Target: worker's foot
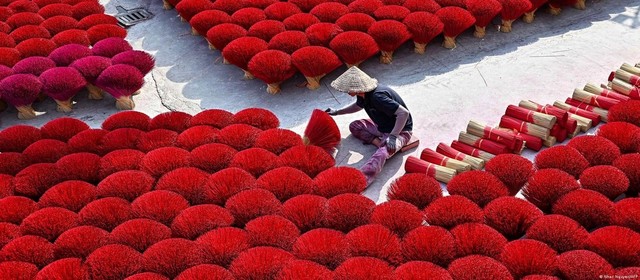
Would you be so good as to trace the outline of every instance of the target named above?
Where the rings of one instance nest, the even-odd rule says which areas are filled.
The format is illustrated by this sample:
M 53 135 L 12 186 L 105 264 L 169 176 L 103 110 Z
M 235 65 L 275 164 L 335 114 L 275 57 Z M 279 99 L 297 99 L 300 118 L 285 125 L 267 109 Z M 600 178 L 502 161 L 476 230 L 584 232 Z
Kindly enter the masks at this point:
M 381 139 L 377 137 L 372 140 L 371 144 L 379 148 L 380 147 L 381 147 L 383 143 L 382 139 Z

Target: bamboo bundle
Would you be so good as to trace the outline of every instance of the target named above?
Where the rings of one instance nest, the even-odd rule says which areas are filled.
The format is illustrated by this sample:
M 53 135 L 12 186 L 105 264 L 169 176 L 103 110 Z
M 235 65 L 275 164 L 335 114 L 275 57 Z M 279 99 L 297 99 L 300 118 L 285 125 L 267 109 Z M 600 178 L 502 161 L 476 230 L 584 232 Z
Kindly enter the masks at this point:
M 598 114 L 603 121 L 607 123 L 608 117 L 608 110 L 603 109 L 595 106 L 590 105 L 581 101 L 570 98 L 565 99 L 565 103 L 578 108 Z
M 500 123 L 500 127 L 517 130 L 517 131 L 544 139 L 548 138 L 550 134 L 550 129 L 531 123 L 523 121 L 507 116 L 502 116 Z
M 626 82 L 616 78 L 614 78 L 609 84 L 610 87 L 617 92 L 628 96 L 632 99 L 636 100 L 640 100 L 640 88 L 634 86 Z
M 525 146 L 525 141 L 517 137 L 514 133 L 507 131 L 494 128 L 488 126 L 475 121 L 469 121 L 467 128 L 467 132 L 476 136 L 492 140 L 496 142 L 500 143 L 504 145 L 513 153 L 521 154 L 521 153 Z
M 591 121 L 591 126 L 595 126 L 599 124 L 600 122 L 600 115 L 575 107 L 560 101 L 555 101 L 554 104 L 555 107 L 565 110 L 572 114 L 575 114 L 575 116 L 583 118 L 583 123 L 587 120 Z M 581 121 L 577 119 L 575 119 L 579 122 Z
M 551 147 L 555 145 L 557 143 L 557 139 L 553 136 L 549 136 L 547 139 L 543 139 L 543 145 L 546 147 Z
M 542 148 L 543 144 L 543 140 L 540 138 L 530 135 L 524 133 L 516 132 L 515 132 L 516 136 L 525 141 L 525 143 L 526 147 L 535 151 L 539 151 Z M 514 130 L 507 129 L 510 131 L 514 131 Z
M 581 89 L 575 89 L 571 98 L 581 101 L 590 105 L 596 106 L 606 110 L 608 110 L 614 105 L 615 105 L 621 101 L 614 99 L 602 96 L 592 94 Z
M 436 149 L 436 152 L 448 157 L 461 161 L 465 162 L 471 165 L 471 168 L 477 170 L 482 170 L 485 165 L 485 160 L 469 155 L 463 153 L 443 143 L 439 143 Z
M 421 173 L 433 177 L 437 180 L 444 183 L 448 183 L 456 174 L 456 170 L 446 167 L 430 163 L 413 156 L 409 156 L 405 164 L 405 171 L 408 173 Z
M 629 97 L 608 89 L 607 88 L 599 87 L 593 84 L 589 83 L 585 85 L 584 90 L 593 94 L 602 96 L 614 99 L 621 101 L 626 101 L 630 99 Z
M 523 100 L 517 105 L 520 107 L 539 112 L 554 116 L 557 118 L 556 122 L 562 125 L 566 123 L 568 118 L 568 114 L 562 110 L 558 110 L 552 107 L 547 107 L 537 103 L 530 100 Z
M 616 78 L 624 81 L 636 87 L 640 87 L 640 76 L 626 71 L 621 69 L 619 69 L 609 75 L 609 81 L 610 81 L 614 78 Z
M 538 112 L 524 108 L 512 105 L 509 105 L 505 111 L 505 115 L 521 120 L 536 124 L 542 126 L 546 128 L 552 128 L 556 124 L 557 118 L 554 116 Z
M 468 163 L 448 157 L 432 150 L 428 148 L 425 148 L 420 155 L 420 159 L 424 160 L 431 163 L 450 168 L 455 170 L 460 173 L 471 170 L 472 166 Z
M 464 153 L 472 156 L 480 158 L 486 161 L 488 161 L 495 157 L 495 155 L 477 148 L 475 148 L 471 146 L 461 142 L 453 140 L 451 144 L 451 147 Z
M 480 149 L 495 155 L 502 154 L 510 153 L 509 149 L 504 145 L 491 140 L 482 138 L 465 132 L 460 132 L 459 135 L 458 141 L 479 149 Z
M 627 63 L 623 63 L 623 65 L 619 68 L 635 75 L 639 75 L 640 77 L 640 63 L 634 66 Z

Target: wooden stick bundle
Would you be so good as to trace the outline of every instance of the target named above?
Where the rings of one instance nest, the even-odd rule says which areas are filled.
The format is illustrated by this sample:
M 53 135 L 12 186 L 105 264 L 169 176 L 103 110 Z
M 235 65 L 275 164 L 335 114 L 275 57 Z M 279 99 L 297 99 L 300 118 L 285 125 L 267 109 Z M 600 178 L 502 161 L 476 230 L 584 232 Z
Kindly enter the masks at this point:
M 584 90 L 593 94 L 602 96 L 615 99 L 621 101 L 626 101 L 630 99 L 628 96 L 623 95 L 611 90 L 604 88 L 603 88 L 589 83 L 585 85 Z
M 547 139 L 543 139 L 543 145 L 546 147 L 551 147 L 557 143 L 557 139 L 553 136 L 549 136 Z
M 495 155 L 509 153 L 508 148 L 504 145 L 491 140 L 482 138 L 465 132 L 460 132 L 459 135 L 458 141 L 466 144 L 473 147 L 477 148 Z
M 552 128 L 555 124 L 558 119 L 554 116 L 538 112 L 534 110 L 527 109 L 525 108 L 512 105 L 509 105 L 505 111 L 505 115 L 521 120 L 536 124 L 542 126 L 546 128 Z
M 471 120 L 473 121 L 469 121 L 467 128 L 467 132 L 476 136 L 492 140 L 496 142 L 500 143 L 504 145 L 508 148 L 510 152 L 520 154 L 525 146 L 525 141 L 520 138 L 516 137 L 516 135 L 510 131 L 507 131 L 496 128 L 493 128 L 479 122 Z
M 550 135 L 550 129 L 531 123 L 523 121 L 507 116 L 502 116 L 500 122 L 500 127 L 517 130 L 519 132 L 535 136 L 544 139 L 548 138 Z
M 488 161 L 492 159 L 495 155 L 477 148 L 475 148 L 471 146 L 461 142 L 453 140 L 451 144 L 451 147 L 464 153 L 472 156 L 480 158 L 486 161 Z
M 456 170 L 424 161 L 414 156 L 409 156 L 405 164 L 405 171 L 408 173 L 421 173 L 433 177 L 437 180 L 441 182 L 448 183 L 456 174 Z
M 591 126 L 595 126 L 599 124 L 600 122 L 600 115 L 575 107 L 560 101 L 555 101 L 554 104 L 555 107 L 565 110 L 580 117 L 587 119 L 591 121 Z
M 607 110 L 608 110 L 614 105 L 615 105 L 621 101 L 614 99 L 598 95 L 593 94 L 585 91 L 581 89 L 576 88 L 573 93 L 572 98 L 574 99 L 588 104 L 594 106 Z
M 570 98 L 565 99 L 565 103 L 578 108 L 598 114 L 603 121 L 607 122 L 608 118 L 608 110 L 603 109 L 595 106 L 590 105 L 584 102 Z
M 524 140 L 527 148 L 532 149 L 530 150 L 538 151 L 542 148 L 543 144 L 543 140 L 541 138 L 530 135 L 523 133 L 518 132 L 517 131 L 516 136 Z
M 609 81 L 610 81 L 614 78 L 616 78 L 624 81 L 632 85 L 637 87 L 640 86 L 640 76 L 633 74 L 621 69 L 617 69 L 619 70 L 613 71 L 609 77 Z
M 420 159 L 435 164 L 453 169 L 460 173 L 468 171 L 472 168 L 470 164 L 465 162 L 448 157 L 439 153 L 428 148 L 425 148 L 420 155 Z
M 616 78 L 614 78 L 609 84 L 610 87 L 615 91 L 630 97 L 631 99 L 638 100 L 640 99 L 640 88 L 634 86 L 626 82 Z
M 436 149 L 436 152 L 454 159 L 462 161 L 467 163 L 471 165 L 472 169 L 478 170 L 482 170 L 485 166 L 485 162 L 483 159 L 468 155 L 449 146 L 443 143 L 439 143 Z
M 537 103 L 530 100 L 522 100 L 518 106 L 531 110 L 543 113 L 550 115 L 555 116 L 557 119 L 556 123 L 562 125 L 566 124 L 569 115 L 565 112 L 552 107 L 547 107 Z

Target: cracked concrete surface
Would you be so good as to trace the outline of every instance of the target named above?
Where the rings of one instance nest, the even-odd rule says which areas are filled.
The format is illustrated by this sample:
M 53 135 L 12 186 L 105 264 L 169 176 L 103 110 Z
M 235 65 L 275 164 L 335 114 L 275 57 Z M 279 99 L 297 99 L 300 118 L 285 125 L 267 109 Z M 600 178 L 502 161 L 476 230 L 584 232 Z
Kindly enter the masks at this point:
M 610 72 L 625 62 L 640 63 L 640 4 L 637 0 L 589 0 L 585 11 L 567 8 L 558 16 L 552 16 L 544 11 L 539 11 L 533 24 L 514 22 L 512 33 L 498 33 L 498 19 L 487 30 L 487 36 L 483 39 L 473 38 L 471 29 L 457 37 L 457 48 L 450 50 L 440 47 L 441 36 L 429 44 L 425 55 L 414 54 L 412 43 L 406 44 L 395 52 L 393 64 L 387 65 L 379 64 L 377 58 L 371 58 L 360 67 L 375 78 L 397 90 L 405 100 L 414 117 L 414 132 L 421 140 L 420 147 L 390 159 L 383 172 L 364 194 L 378 203 L 386 200 L 386 192 L 390 182 L 404 173 L 403 164 L 408 155 L 418 156 L 423 148 L 435 148 L 439 142 L 450 143 L 472 118 L 495 126 L 509 104 L 516 104 L 522 99 L 530 99 L 544 104 L 570 97 L 575 87 L 583 87 L 587 82 L 604 83 Z M 210 51 L 204 38 L 190 35 L 190 26 L 185 22 L 181 22 L 174 10 L 164 11 L 160 0 L 103 0 L 109 14 L 115 14 L 117 4 L 126 8 L 145 7 L 155 14 L 154 18 L 129 29 L 127 39 L 137 49 L 142 49 L 156 56 L 156 68 L 144 78 L 146 82 L 141 94 L 135 97 L 136 109 L 152 116 L 171 110 L 181 111 L 193 114 L 208 108 L 219 108 L 234 112 L 249 107 L 262 107 L 273 111 L 281 121 L 281 126 L 302 133 L 313 108 L 342 107 L 354 101 L 348 96 L 331 90 L 328 84 L 346 69 L 345 65 L 322 80 L 323 87 L 315 91 L 307 90 L 302 84 L 305 78 L 299 74 L 282 84 L 282 93 L 273 96 L 266 93 L 266 84 L 258 80 L 244 80 L 241 69 L 231 65 L 223 65 L 220 51 Z M 373 147 L 365 146 L 349 135 L 348 125 L 353 119 L 366 117 L 364 112 L 335 118 L 344 136 L 336 159 L 337 164 L 360 167 L 374 151 Z M 107 117 L 116 111 L 113 98 L 107 96 L 101 101 L 87 100 L 86 95 L 80 93 L 74 110 L 69 116 L 79 118 L 96 128 Z M 16 119 L 14 108 L 0 114 L 0 128 L 20 123 L 39 126 L 51 119 L 65 115 L 55 111 L 55 102 L 48 100 L 34 106 L 39 110 L 48 112 L 34 120 L 24 122 Z M 525 156 L 532 158 L 533 153 L 527 152 Z

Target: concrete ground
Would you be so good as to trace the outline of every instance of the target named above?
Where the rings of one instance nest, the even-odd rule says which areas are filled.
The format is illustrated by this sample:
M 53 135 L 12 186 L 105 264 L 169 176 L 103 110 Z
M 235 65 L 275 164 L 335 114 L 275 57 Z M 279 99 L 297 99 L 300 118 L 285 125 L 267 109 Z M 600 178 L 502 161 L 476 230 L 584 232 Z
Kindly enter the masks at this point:
M 498 20 L 489 28 L 485 39 L 474 38 L 471 31 L 459 35 L 457 48 L 451 50 L 440 47 L 443 38 L 437 38 L 428 46 L 426 54 L 421 56 L 413 53 L 412 43 L 408 43 L 395 52 L 393 64 L 387 65 L 379 64 L 376 57 L 367 61 L 360 67 L 367 73 L 398 91 L 408 105 L 414 120 L 414 132 L 421 140 L 420 147 L 389 159 L 383 172 L 364 194 L 378 203 L 386 201 L 386 192 L 390 182 L 404 173 L 403 164 L 408 155 L 418 156 L 424 148 L 435 148 L 440 141 L 449 144 L 465 128 L 469 120 L 478 120 L 496 126 L 508 104 L 516 104 L 524 98 L 545 104 L 570 97 L 575 87 L 583 87 L 586 82 L 605 83 L 609 73 L 625 62 L 640 63 L 640 3 L 636 0 L 589 0 L 585 11 L 567 8 L 557 17 L 540 10 L 532 25 L 517 21 L 511 33 L 501 33 L 497 31 Z M 241 69 L 230 65 L 223 65 L 220 51 L 210 51 L 203 37 L 190 35 L 189 23 L 180 21 L 175 10 L 164 11 L 160 0 L 102 0 L 109 14 L 116 14 L 116 5 L 122 5 L 126 8 L 145 7 L 155 14 L 154 18 L 130 28 L 127 38 L 136 49 L 142 49 L 156 56 L 156 68 L 146 78 L 146 83 L 140 95 L 135 97 L 136 109 L 152 116 L 171 110 L 182 111 L 193 114 L 208 108 L 219 108 L 234 112 L 249 107 L 261 107 L 271 110 L 279 117 L 282 127 L 302 133 L 313 109 L 337 108 L 355 101 L 350 97 L 330 89 L 329 83 L 345 70 L 344 66 L 323 79 L 323 87 L 315 91 L 307 90 L 302 84 L 305 78 L 299 74 L 282 85 L 282 92 L 274 97 L 266 92 L 266 85 L 260 80 L 244 80 Z M 353 115 L 335 117 L 343 135 L 343 140 L 336 158 L 337 164 L 359 168 L 374 151 L 373 147 L 365 146 L 349 135 L 348 124 L 353 120 L 366 117 L 364 111 Z M 78 97 L 75 109 L 69 116 L 84 120 L 93 127 L 98 127 L 105 118 L 116 111 L 113 99 L 109 97 L 101 101 L 89 100 L 83 95 Z M 20 123 L 38 126 L 65 114 L 56 112 L 54 101 L 48 100 L 33 107 L 47 113 L 33 120 L 19 121 L 14 108 L 0 114 L 0 129 Z M 524 155 L 532 159 L 533 153 L 529 152 Z

